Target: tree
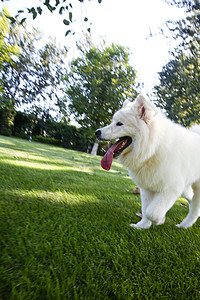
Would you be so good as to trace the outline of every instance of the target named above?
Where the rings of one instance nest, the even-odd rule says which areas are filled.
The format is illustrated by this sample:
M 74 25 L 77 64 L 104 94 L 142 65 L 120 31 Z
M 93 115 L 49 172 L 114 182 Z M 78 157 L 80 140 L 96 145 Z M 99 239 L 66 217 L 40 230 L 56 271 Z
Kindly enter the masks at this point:
M 0 14 L 0 133 L 3 134 L 7 135 L 11 135 L 11 127 L 13 124 L 14 117 L 15 113 L 13 105 L 13 103 L 11 100 L 7 101 L 8 100 L 3 97 L 4 90 L 2 78 L 1 73 L 2 75 L 2 70 L 5 62 L 8 63 L 12 64 L 13 59 L 15 56 L 16 58 L 19 53 L 19 47 L 15 44 L 10 45 L 7 39 L 7 38 L 10 31 L 10 27 L 9 20 L 4 16 L 9 14 L 7 10 L 5 8 Z
M 83 57 L 74 59 L 71 64 L 71 69 L 67 74 L 64 79 L 68 87 L 66 91 L 67 97 L 70 101 L 69 108 L 70 112 L 74 115 L 77 122 L 82 126 L 86 128 L 89 128 L 94 131 L 98 128 L 107 125 L 110 121 L 115 111 L 117 111 L 125 99 L 135 97 L 136 93 L 134 85 L 135 84 L 136 72 L 129 63 L 129 53 L 128 49 L 121 46 L 112 44 L 112 45 L 101 50 L 94 46 L 84 53 Z
M 61 15 L 65 14 L 65 18 L 63 20 L 63 24 L 67 26 L 68 28 L 65 35 L 67 35 L 72 32 L 70 26 L 73 22 L 73 8 L 72 1 L 66 3 L 66 0 L 45 0 L 43 3 L 38 6 L 34 6 L 26 8 L 25 10 L 23 9 L 18 10 L 17 16 L 13 17 L 9 16 L 9 18 L 13 24 L 16 23 L 20 16 L 20 20 L 19 23 L 22 24 L 26 21 L 27 17 L 26 13 L 32 14 L 33 20 L 37 18 L 38 15 L 42 15 L 43 12 L 46 7 L 51 13 L 58 11 L 60 15 Z M 87 23 L 88 22 L 88 18 L 86 16 L 82 19 Z M 83 3 L 87 0 L 77 0 L 77 2 Z M 98 4 L 102 2 L 102 0 L 98 0 Z M 10 0 L 1 0 L 3 2 L 8 1 Z M 90 32 L 90 27 L 88 27 L 88 31 Z
M 167 65 L 163 67 L 162 72 L 159 73 L 160 83 L 159 85 L 155 86 L 155 91 L 157 96 L 157 100 L 158 106 L 165 110 L 169 118 L 170 118 L 176 122 L 184 125 L 185 126 L 189 126 L 194 123 L 199 122 L 200 124 L 200 117 L 199 113 L 200 109 L 200 65 L 198 64 L 196 59 L 192 57 L 188 57 L 182 54 L 176 58 L 170 61 Z
M 41 40 L 41 34 L 35 29 L 29 32 L 21 27 L 17 26 L 11 28 L 8 38 L 9 43 L 11 46 L 17 44 L 21 48 L 18 57 L 12 57 L 11 61 L 4 60 L 2 64 L 1 75 L 1 79 L 3 90 L 3 95 L 4 99 L 12 100 L 15 108 L 27 104 L 31 107 L 36 106 L 44 107 L 44 109 L 48 111 L 52 110 L 54 104 L 60 106 L 59 102 L 62 95 L 62 90 L 61 88 L 62 82 L 61 78 L 66 71 L 65 66 L 65 59 L 67 51 L 68 50 L 59 48 L 54 40 L 49 40 L 44 47 L 39 48 L 37 43 Z
M 171 25 L 170 29 L 173 33 L 174 38 L 179 39 L 180 43 L 178 47 L 172 52 L 173 58 L 167 65 L 163 67 L 162 72 L 159 73 L 160 84 L 155 87 L 155 91 L 158 99 L 158 106 L 164 109 L 170 118 L 179 123 L 188 126 L 196 122 L 200 122 L 199 112 L 200 108 L 200 29 L 200 10 L 199 1 L 181 1 L 171 0 L 174 2 L 179 2 L 183 4 L 187 7 L 188 11 L 185 19 L 179 21 L 172 24 Z
M 3 63 L 5 62 L 9 63 L 12 62 L 12 57 L 18 55 L 19 53 L 19 47 L 15 44 L 10 45 L 7 39 L 8 36 L 10 31 L 10 23 L 8 19 L 7 20 L 6 15 L 9 15 L 8 11 L 5 8 L 2 13 L 1 11 L 0 14 L 0 72 L 2 69 Z M 2 91 L 2 87 L 1 76 L 0 79 L 0 92 Z

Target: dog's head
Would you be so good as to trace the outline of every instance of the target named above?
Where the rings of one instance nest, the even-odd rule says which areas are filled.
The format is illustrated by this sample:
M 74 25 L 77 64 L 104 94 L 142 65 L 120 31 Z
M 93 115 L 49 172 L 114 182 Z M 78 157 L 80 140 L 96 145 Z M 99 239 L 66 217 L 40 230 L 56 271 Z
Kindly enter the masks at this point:
M 114 114 L 113 119 L 111 124 L 95 131 L 96 137 L 100 140 L 113 140 L 118 139 L 118 141 L 111 147 L 109 149 L 102 160 L 101 164 L 104 169 L 109 170 L 111 166 L 113 158 L 126 154 L 133 149 L 134 143 L 143 135 L 148 131 L 155 116 L 157 111 L 156 107 L 145 97 L 143 95 L 139 95 L 133 103 L 127 100 L 124 103 L 122 108 Z

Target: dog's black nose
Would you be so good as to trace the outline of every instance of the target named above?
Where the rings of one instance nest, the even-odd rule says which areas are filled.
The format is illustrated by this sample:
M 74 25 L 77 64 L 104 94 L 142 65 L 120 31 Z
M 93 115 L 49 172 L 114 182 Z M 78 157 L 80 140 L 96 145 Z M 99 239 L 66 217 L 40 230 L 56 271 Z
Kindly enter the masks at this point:
M 101 135 L 101 129 L 100 131 L 99 129 L 95 131 L 95 134 L 98 139 Z

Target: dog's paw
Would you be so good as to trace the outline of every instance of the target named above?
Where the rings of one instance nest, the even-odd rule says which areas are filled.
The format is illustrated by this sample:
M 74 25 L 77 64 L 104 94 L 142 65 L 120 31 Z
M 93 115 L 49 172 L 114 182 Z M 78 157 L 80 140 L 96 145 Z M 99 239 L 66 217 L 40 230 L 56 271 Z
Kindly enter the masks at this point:
M 181 228 L 182 227 L 181 224 L 176 224 L 176 227 Z
M 130 226 L 130 227 L 138 229 L 143 229 L 141 227 L 137 226 L 137 224 L 136 223 L 132 223 L 128 225 Z
M 150 220 L 146 219 L 142 219 L 142 220 L 135 224 L 133 223 L 130 224 L 131 227 L 139 229 L 146 229 L 151 228 L 149 227 L 153 224 L 152 223 Z
M 155 221 L 155 225 L 163 225 L 165 222 L 165 217 L 161 219 L 156 222 Z
M 198 217 L 190 218 L 192 217 L 186 217 L 181 223 L 176 225 L 178 228 L 184 228 L 186 229 L 192 227 L 193 223 L 194 224 Z
M 176 227 L 181 228 L 187 229 L 188 228 L 192 226 L 193 225 L 187 224 L 182 222 L 182 223 L 176 225 Z

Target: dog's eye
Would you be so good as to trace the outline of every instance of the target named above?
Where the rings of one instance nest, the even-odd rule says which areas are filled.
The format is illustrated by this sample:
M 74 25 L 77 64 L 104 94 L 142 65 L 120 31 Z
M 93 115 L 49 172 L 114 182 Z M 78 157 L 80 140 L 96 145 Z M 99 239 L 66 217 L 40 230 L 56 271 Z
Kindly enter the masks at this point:
M 122 126 L 124 124 L 121 122 L 117 122 L 116 125 L 118 126 Z

